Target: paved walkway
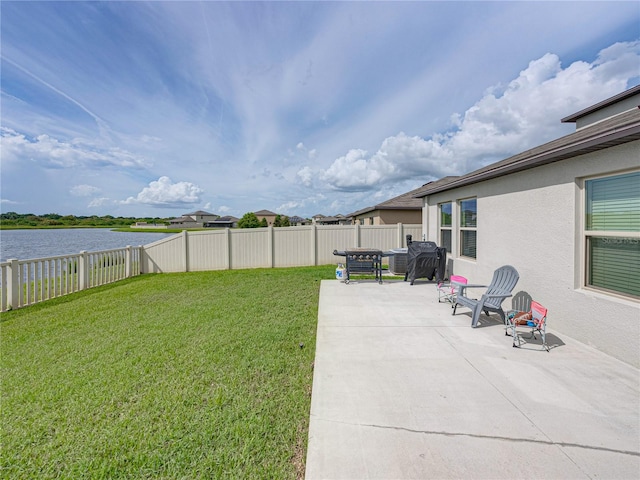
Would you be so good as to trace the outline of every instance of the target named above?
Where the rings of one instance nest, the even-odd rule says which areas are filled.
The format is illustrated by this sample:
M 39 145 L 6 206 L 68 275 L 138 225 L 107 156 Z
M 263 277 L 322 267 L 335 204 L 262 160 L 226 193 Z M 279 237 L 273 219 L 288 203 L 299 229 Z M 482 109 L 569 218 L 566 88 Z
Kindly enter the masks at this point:
M 630 479 L 640 479 L 640 371 L 561 334 L 548 334 L 551 352 L 542 351 L 539 342 L 513 348 L 500 323 L 482 317 L 480 327 L 472 330 L 467 309 L 462 308 L 454 318 L 449 305 L 437 303 L 434 284 L 385 281 L 383 285 L 364 280 L 345 285 L 336 281 L 323 281 L 321 286 L 306 479 Z M 553 311 L 548 322 L 553 326 Z

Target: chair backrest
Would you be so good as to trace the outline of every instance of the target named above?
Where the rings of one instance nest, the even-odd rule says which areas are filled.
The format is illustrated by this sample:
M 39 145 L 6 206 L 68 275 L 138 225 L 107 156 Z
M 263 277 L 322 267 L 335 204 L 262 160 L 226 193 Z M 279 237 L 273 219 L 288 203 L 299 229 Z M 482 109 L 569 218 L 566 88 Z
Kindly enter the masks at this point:
M 532 321 L 540 328 L 543 326 L 546 320 L 548 310 L 537 302 L 532 300 L 531 305 Z
M 452 282 L 456 282 L 460 283 L 467 284 L 468 282 L 467 278 L 457 275 L 451 275 L 450 280 Z
M 531 306 L 532 298 L 530 294 L 524 291 L 520 291 L 513 295 L 511 302 L 511 308 L 516 311 L 523 312 L 528 312 L 531 310 Z
M 511 293 L 519 279 L 519 275 L 515 268 L 509 265 L 505 265 L 495 270 L 492 281 L 487 289 L 486 294 L 493 295 L 504 293 Z M 486 301 L 485 303 L 496 308 L 501 308 L 502 303 L 507 296 L 500 298 L 492 298 Z
M 451 275 L 450 280 L 450 282 L 455 282 L 465 284 L 469 283 L 468 282 L 467 278 L 457 275 Z M 453 293 L 457 290 L 456 286 L 452 284 L 451 287 L 451 292 Z
M 509 265 L 505 265 L 495 270 L 491 284 L 487 287 L 487 293 L 492 294 L 499 292 L 511 292 L 515 287 L 519 279 L 519 275 L 515 268 Z

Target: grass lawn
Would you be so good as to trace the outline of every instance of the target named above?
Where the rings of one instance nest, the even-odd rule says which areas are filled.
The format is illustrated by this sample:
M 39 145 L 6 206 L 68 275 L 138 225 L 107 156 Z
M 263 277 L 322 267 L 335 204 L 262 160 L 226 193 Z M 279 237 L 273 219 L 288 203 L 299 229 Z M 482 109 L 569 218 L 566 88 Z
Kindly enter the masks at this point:
M 303 478 L 306 451 L 320 280 L 334 278 L 335 266 L 246 270 L 141 276 L 2 314 L 1 331 L 1 417 L 2 421 L 1 478 L 21 479 L 70 478 L 261 478 L 270 479 Z

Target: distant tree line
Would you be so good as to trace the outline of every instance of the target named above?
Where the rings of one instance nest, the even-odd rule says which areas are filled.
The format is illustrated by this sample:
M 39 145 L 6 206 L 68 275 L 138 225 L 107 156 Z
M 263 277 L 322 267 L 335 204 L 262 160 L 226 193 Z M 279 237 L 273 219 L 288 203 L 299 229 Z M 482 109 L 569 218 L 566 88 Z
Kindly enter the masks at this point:
M 136 217 L 114 217 L 110 215 L 102 216 L 81 216 L 67 215 L 63 216 L 55 213 L 51 213 L 42 215 L 36 215 L 31 213 L 21 214 L 14 212 L 0 213 L 0 226 L 5 227 L 53 227 L 57 226 L 64 227 L 78 226 L 91 227 L 127 227 L 137 222 L 143 222 L 161 224 L 169 223 L 170 219 L 166 218 L 153 217 L 134 218 Z

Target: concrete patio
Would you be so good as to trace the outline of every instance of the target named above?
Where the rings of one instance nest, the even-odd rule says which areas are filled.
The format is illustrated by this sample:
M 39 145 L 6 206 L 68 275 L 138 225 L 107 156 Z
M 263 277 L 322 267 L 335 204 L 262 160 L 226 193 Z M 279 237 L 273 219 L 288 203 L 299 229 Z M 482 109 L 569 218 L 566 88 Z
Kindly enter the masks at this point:
M 594 479 L 640 479 L 640 371 L 571 338 L 553 331 L 553 311 L 549 312 L 549 353 L 541 349 L 540 340 L 512 349 L 512 338 L 504 335 L 504 327 L 494 318 L 481 317 L 481 327 L 472 330 L 468 309 L 461 308 L 454 318 L 450 305 L 437 303 L 435 285 L 425 282 L 413 284 L 387 280 L 381 285 L 369 280 L 355 281 L 348 285 L 335 281 L 323 281 L 321 287 L 306 475 L 306 479 Z

